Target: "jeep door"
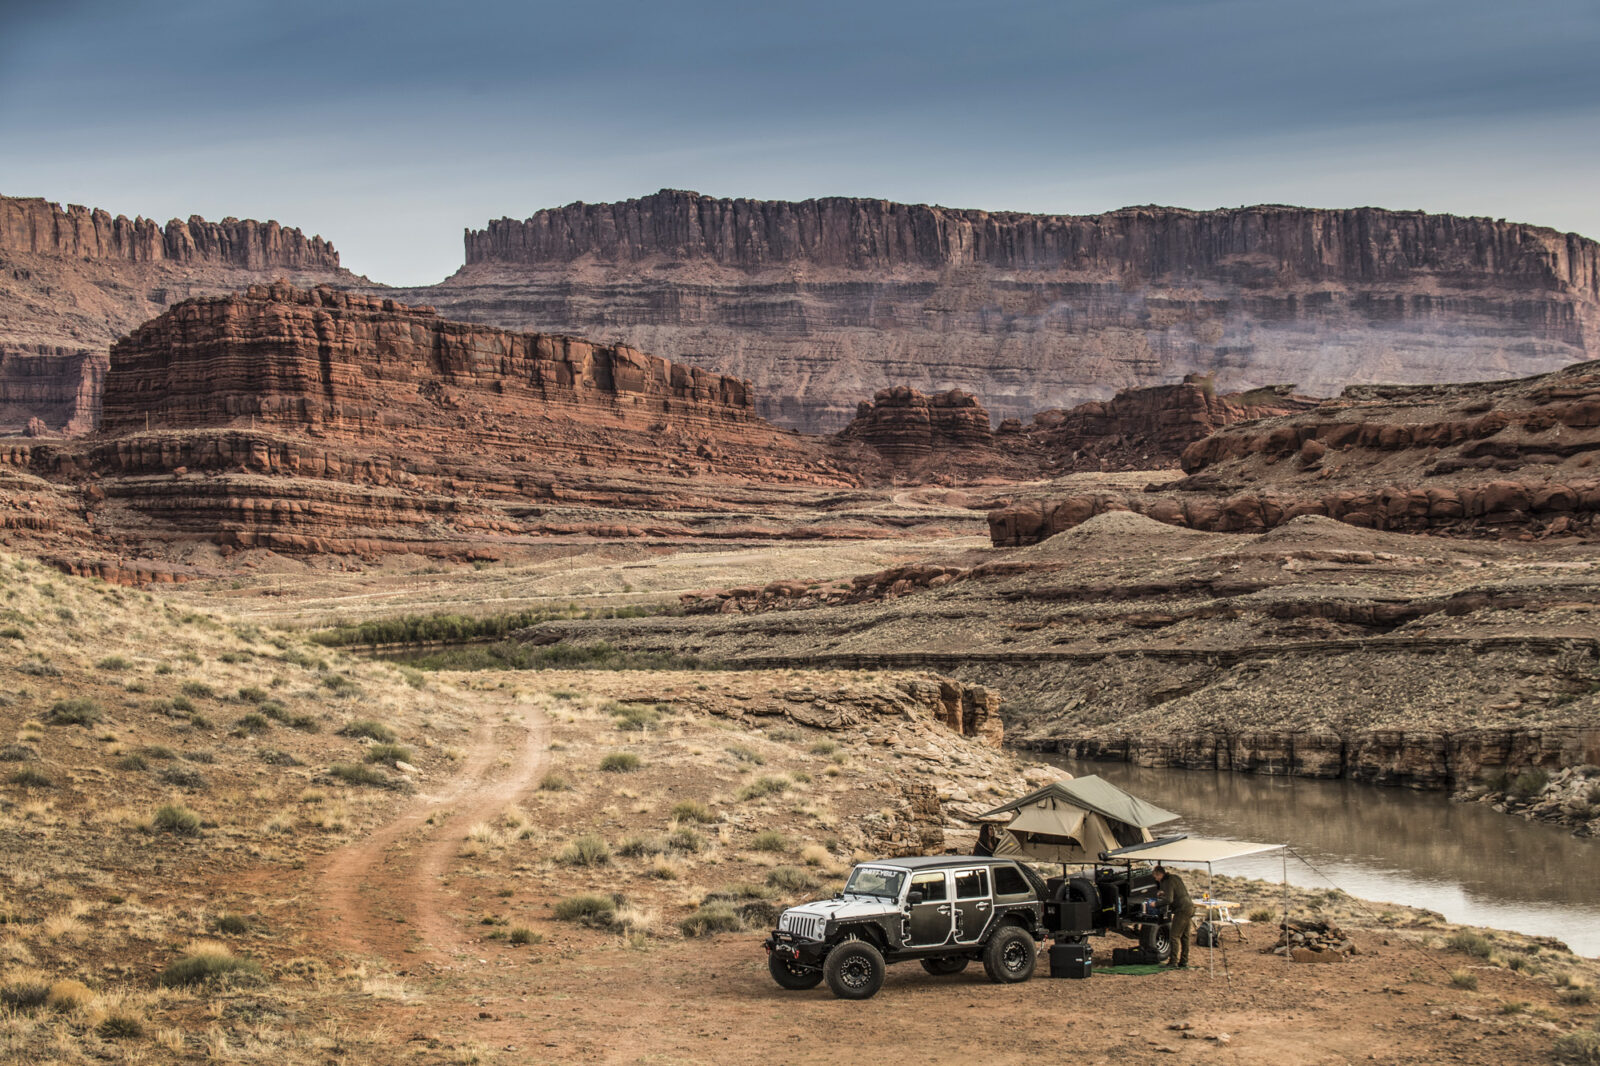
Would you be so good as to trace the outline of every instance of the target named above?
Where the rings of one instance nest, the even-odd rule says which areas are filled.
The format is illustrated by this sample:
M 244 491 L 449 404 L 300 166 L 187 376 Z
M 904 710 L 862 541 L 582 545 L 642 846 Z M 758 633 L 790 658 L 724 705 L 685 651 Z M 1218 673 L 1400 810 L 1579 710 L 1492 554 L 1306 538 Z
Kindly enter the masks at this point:
M 936 946 L 949 942 L 953 929 L 953 912 L 947 871 L 928 871 L 913 874 L 909 891 L 920 894 L 921 901 L 908 903 L 908 947 Z
M 991 896 L 989 871 L 987 867 L 954 870 L 956 925 L 955 940 L 960 943 L 976 943 L 982 940 L 993 917 L 993 901 Z

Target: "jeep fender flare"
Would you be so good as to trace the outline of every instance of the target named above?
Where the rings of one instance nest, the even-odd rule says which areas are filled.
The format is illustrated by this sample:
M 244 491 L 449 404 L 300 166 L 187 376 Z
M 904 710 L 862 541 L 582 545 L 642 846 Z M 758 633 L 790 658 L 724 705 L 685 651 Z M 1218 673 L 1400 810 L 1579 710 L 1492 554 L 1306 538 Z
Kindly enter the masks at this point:
M 841 927 L 831 942 L 833 946 L 854 939 L 859 939 L 871 944 L 881 953 L 889 950 L 886 936 L 881 928 L 871 922 L 858 922 Z

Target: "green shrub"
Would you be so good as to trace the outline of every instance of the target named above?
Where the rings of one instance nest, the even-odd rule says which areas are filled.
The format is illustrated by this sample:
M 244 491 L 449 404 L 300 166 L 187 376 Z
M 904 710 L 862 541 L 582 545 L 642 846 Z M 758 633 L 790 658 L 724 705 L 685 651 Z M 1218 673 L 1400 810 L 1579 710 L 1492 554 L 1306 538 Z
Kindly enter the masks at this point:
M 1558 993 L 1558 1000 L 1563 1004 L 1569 1006 L 1586 1006 L 1592 1003 L 1595 997 L 1595 992 L 1592 987 L 1584 986 L 1576 986 L 1564 989 Z
M 659 715 L 652 708 L 636 704 L 615 704 L 611 710 L 617 729 L 625 731 L 646 731 L 658 723 Z
M 1468 971 L 1458 969 L 1450 972 L 1450 977 L 1452 984 L 1457 987 L 1474 991 L 1478 989 L 1478 976 Z
M 127 771 L 143 771 L 148 769 L 148 763 L 144 756 L 136 752 L 125 755 L 119 759 L 115 765 L 119 769 Z
M 139 750 L 141 754 L 151 759 L 167 761 L 178 759 L 178 753 L 169 747 L 154 745 L 144 747 Z
M 750 763 L 756 765 L 764 765 L 766 760 L 760 753 L 744 745 L 732 745 L 726 748 L 727 753 L 733 756 L 737 761 Z
M 611 852 L 603 838 L 596 834 L 583 834 L 565 846 L 555 855 L 556 861 L 565 865 L 584 866 L 605 865 L 611 863 Z
M 145 1035 L 145 1026 L 142 1020 L 135 1015 L 121 1012 L 116 1012 L 107 1015 L 94 1030 L 102 1040 L 140 1039 Z
M 577 895 L 560 900 L 554 905 L 553 914 L 556 919 L 567 921 L 578 921 L 593 925 L 608 925 L 616 915 L 617 901 L 611 896 L 591 893 Z
M 49 995 L 50 983 L 47 979 L 19 975 L 4 979 L 0 986 L 0 1006 L 4 1006 L 12 1010 L 34 1010 L 45 1005 Z
M 687 937 L 703 937 L 722 932 L 740 931 L 744 929 L 744 921 L 736 910 L 727 903 L 715 902 L 703 905 L 693 914 L 683 919 L 679 924 L 680 931 Z
M 238 914 L 228 913 L 219 916 L 214 923 L 215 929 L 222 933 L 232 935 L 241 935 L 247 933 L 250 927 L 248 919 Z
M 828 756 L 834 754 L 838 749 L 838 744 L 831 740 L 824 739 L 815 742 L 810 747 L 811 754 L 822 756 Z
M 514 945 L 525 945 L 541 943 L 543 939 L 542 935 L 525 926 L 514 926 L 508 931 L 507 940 Z
M 53 781 L 49 776 L 40 771 L 28 767 L 12 775 L 8 780 L 11 784 L 27 788 L 48 788 L 53 787 Z
M 347 763 L 336 763 L 329 767 L 329 775 L 347 784 L 354 786 L 381 787 L 385 788 L 392 787 L 394 782 L 390 776 L 368 765 Z
M 204 682 L 196 680 L 189 680 L 182 683 L 180 690 L 183 695 L 197 699 L 214 699 L 216 694 L 212 686 Z
M 21 640 L 25 639 L 25 634 L 20 628 L 13 626 L 7 626 L 0 629 L 0 638 L 14 640 Z
M 1589 1030 L 1582 1030 L 1560 1035 L 1554 1042 L 1553 1051 L 1557 1062 L 1574 1066 L 1600 1066 L 1600 1032 Z
M 790 845 L 787 837 L 781 832 L 774 830 L 767 830 L 759 833 L 752 839 L 751 846 L 755 851 L 780 853 L 790 851 Z
M 179 715 L 189 714 L 195 711 L 194 703 L 186 696 L 180 695 L 174 697 L 168 702 L 168 706 Z
M 1461 930 L 1447 938 L 1446 943 L 1450 949 L 1473 957 L 1486 958 L 1491 954 L 1492 946 L 1489 940 L 1481 935 L 1465 930 Z
M 385 743 L 371 745 L 367 750 L 365 756 L 366 761 L 370 763 L 384 763 L 392 766 L 399 762 L 411 763 L 413 756 L 412 749 L 404 745 Z
M 47 717 L 48 723 L 59 725 L 93 725 L 102 719 L 102 711 L 98 703 L 90 699 L 81 697 L 56 701 L 52 706 Z
M 662 854 L 666 849 L 666 844 L 660 837 L 652 836 L 636 836 L 627 837 L 618 847 L 618 853 L 626 857 L 648 857 Z
M 791 783 L 788 778 L 764 775 L 742 787 L 737 794 L 738 799 L 745 801 L 783 793 L 789 789 Z
M 704 846 L 704 838 L 699 832 L 687 826 L 680 826 L 669 833 L 666 839 L 666 846 L 671 850 L 684 853 L 696 853 L 702 850 Z
M 159 983 L 165 987 L 178 987 L 204 983 L 229 983 L 243 980 L 252 981 L 262 979 L 261 967 L 254 960 L 234 956 L 219 945 L 208 945 L 169 964 L 160 976 Z
M 377 721 L 364 719 L 350 722 L 338 731 L 339 735 L 358 738 L 365 738 L 382 743 L 391 743 L 397 739 L 395 732 L 388 726 Z
M 291 715 L 286 722 L 290 727 L 300 731 L 311 733 L 319 732 L 321 727 L 319 721 L 310 713 Z
M 1548 782 L 1549 776 L 1546 772 L 1540 769 L 1529 769 L 1517 775 L 1511 786 L 1511 791 L 1521 797 L 1531 797 L 1542 791 Z
M 671 810 L 671 818 L 680 822 L 694 822 L 702 824 L 709 824 L 717 821 L 717 816 L 710 811 L 706 804 L 692 800 L 684 800 L 675 804 Z
M 241 701 L 257 704 L 265 704 L 268 700 L 268 695 L 266 691 L 256 686 L 245 686 L 238 689 L 238 696 Z
M 9 744 L 0 747 L 0 761 L 7 762 L 25 762 L 37 759 L 38 755 L 37 751 L 29 745 L 23 744 Z
M 236 729 L 240 734 L 257 735 L 269 731 L 272 727 L 271 720 L 259 713 L 252 712 L 241 717 L 236 724 Z
M 162 771 L 158 778 L 163 782 L 177 787 L 195 791 L 205 791 L 209 789 L 209 781 L 197 771 L 179 767 L 174 767 Z
M 98 668 L 103 670 L 120 671 L 132 668 L 133 664 L 130 660 L 120 655 L 112 655 L 100 659 L 96 664 Z
M 601 761 L 598 769 L 608 772 L 632 772 L 638 770 L 641 764 L 639 756 L 631 752 L 613 752 L 605 756 Z
M 277 722 L 284 723 L 289 720 L 289 714 L 286 706 L 278 700 L 269 698 L 256 701 L 258 711 Z
M 178 836 L 198 836 L 201 828 L 201 819 L 199 815 L 181 804 L 166 804 L 157 809 L 152 819 L 152 827 L 157 831 L 168 832 Z
M 571 790 L 573 786 L 567 777 L 555 771 L 547 771 L 540 780 L 539 788 L 544 791 L 564 791 Z
M 776 889 L 793 892 L 802 891 L 809 891 L 817 888 L 819 883 L 815 877 L 804 869 L 792 866 L 779 866 L 770 871 L 767 878 L 767 884 Z
M 348 676 L 340 674 L 329 674 L 322 677 L 321 684 L 336 695 L 341 696 L 353 696 L 360 692 L 360 686 Z

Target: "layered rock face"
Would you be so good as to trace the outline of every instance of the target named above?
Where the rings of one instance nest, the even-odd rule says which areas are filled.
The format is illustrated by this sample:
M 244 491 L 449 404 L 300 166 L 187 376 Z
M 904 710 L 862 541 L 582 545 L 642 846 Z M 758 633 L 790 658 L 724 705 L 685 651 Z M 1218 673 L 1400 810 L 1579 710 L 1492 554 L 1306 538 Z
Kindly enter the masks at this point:
M 892 463 L 903 466 L 919 464 L 938 455 L 942 460 L 951 451 L 961 449 L 986 449 L 994 443 L 988 413 L 971 394 L 955 390 L 927 396 L 905 385 L 877 391 L 872 401 L 859 403 L 856 417 L 840 435 L 870 445 Z
M 1330 517 L 1357 526 L 1396 531 L 1502 535 L 1589 533 L 1600 519 L 1600 362 L 1589 362 L 1551 374 L 1517 381 L 1457 386 L 1351 388 L 1342 397 L 1299 414 L 1228 426 L 1188 447 L 1181 461 L 1191 476 L 1160 491 L 1135 494 L 1108 492 L 1022 499 L 990 514 L 991 538 L 996 545 L 1030 545 L 1107 511 L 1131 511 L 1174 525 L 1220 532 L 1261 532 L 1303 515 Z
M 993 213 L 839 198 L 794 203 L 715 199 L 688 192 L 665 191 L 626 203 L 569 206 L 467 232 L 467 266 L 424 296 L 452 316 L 513 327 L 564 330 L 632 344 L 752 379 L 762 415 L 807 430 L 837 430 L 853 415 L 857 399 L 896 381 L 929 395 L 956 387 L 973 394 L 997 419 L 1026 418 L 1041 409 L 1110 398 L 1117 390 L 1172 383 L 1190 372 L 1214 372 L 1218 388 L 1241 391 L 1292 379 L 1307 393 L 1328 395 L 1353 382 L 1474 380 L 1541 372 L 1600 351 L 1600 285 L 1595 242 L 1546 229 L 1483 219 L 1364 209 L 1333 211 L 1267 206 L 1203 212 L 1145 206 L 1085 217 Z
M 101 386 L 111 342 L 176 302 L 196 296 L 241 290 L 250 285 L 283 277 L 303 283 L 358 280 L 340 268 L 338 253 L 324 240 L 272 222 L 233 219 L 211 222 L 195 217 L 162 225 L 145 218 L 132 219 L 74 205 L 64 209 L 41 198 L 0 198 L 0 434 L 21 432 L 35 418 L 47 433 L 77 435 L 97 426 Z
M 108 366 L 108 354 L 102 350 L 60 348 L 38 345 L 0 345 L 0 435 L 58 433 L 71 436 L 89 432 L 96 423 L 100 393 Z
M 104 432 L 115 434 L 146 429 L 147 421 L 166 427 L 219 427 L 243 420 L 378 438 L 439 422 L 462 423 L 467 435 L 500 445 L 513 443 L 524 429 L 514 423 L 533 418 L 592 419 L 630 432 L 689 427 L 727 437 L 735 445 L 741 430 L 757 426 L 746 383 L 618 346 L 604 346 L 565 336 L 517 334 L 442 320 L 429 308 L 419 308 L 323 288 L 308 291 L 279 284 L 251 288 L 243 295 L 186 301 L 113 345 L 102 419 Z
M 163 262 L 222 265 L 258 271 L 279 270 L 337 273 L 340 268 L 338 252 L 322 237 L 306 237 L 299 229 L 282 227 L 279 223 L 229 218 L 214 223 L 193 215 L 187 221 L 173 220 L 162 226 L 148 218 L 133 219 L 78 205 L 61 206 L 40 198 L 0 197 L 0 253 L 20 253 L 81 259 L 111 259 L 139 263 Z
M 776 429 L 753 414 L 746 383 L 624 348 L 564 336 L 516 334 L 443 320 L 431 310 L 320 287 L 309 291 L 280 283 L 181 303 L 114 345 L 105 387 L 102 431 L 83 442 L 15 444 L 0 451 L 0 483 L 8 469 L 55 485 L 63 499 L 41 499 L 25 530 L 68 569 L 118 573 L 143 570 L 70 558 L 68 549 L 134 548 L 160 556 L 199 541 L 224 549 L 373 555 L 408 552 L 459 558 L 497 558 L 533 538 L 558 533 L 598 536 L 693 535 L 696 524 L 713 536 L 752 535 L 753 524 L 721 521 L 721 514 L 744 512 L 743 486 L 848 486 L 855 482 L 827 443 Z M 67 518 L 76 509 L 87 529 Z

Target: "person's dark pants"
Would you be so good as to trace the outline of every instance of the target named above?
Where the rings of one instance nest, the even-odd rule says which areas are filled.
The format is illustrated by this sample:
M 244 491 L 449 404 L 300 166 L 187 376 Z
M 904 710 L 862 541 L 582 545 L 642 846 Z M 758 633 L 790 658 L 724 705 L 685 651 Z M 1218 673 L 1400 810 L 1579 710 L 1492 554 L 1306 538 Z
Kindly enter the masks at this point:
M 1194 912 L 1192 908 L 1174 912 L 1171 923 L 1172 952 L 1168 961 L 1180 967 L 1188 964 L 1189 934 Z

